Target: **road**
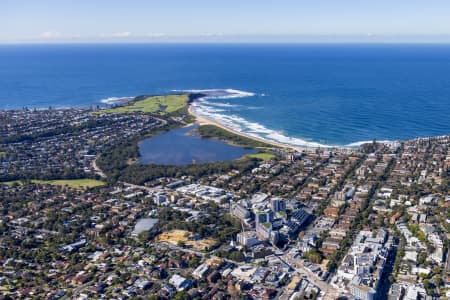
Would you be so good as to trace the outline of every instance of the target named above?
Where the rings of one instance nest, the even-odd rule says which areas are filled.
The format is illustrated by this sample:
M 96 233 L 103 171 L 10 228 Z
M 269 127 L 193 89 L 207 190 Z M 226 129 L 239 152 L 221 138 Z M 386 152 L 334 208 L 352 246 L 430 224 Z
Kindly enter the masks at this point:
M 105 173 L 99 168 L 96 162 L 97 160 L 97 156 L 93 161 L 92 166 L 96 172 L 100 177 L 105 178 L 107 177 Z
M 326 282 L 322 280 L 314 273 L 308 269 L 304 267 L 298 267 L 289 263 L 289 259 L 287 256 L 287 254 L 273 247 L 272 249 L 276 256 L 280 261 L 288 266 L 304 278 L 305 278 L 310 282 L 320 288 L 326 295 L 324 299 L 333 299 L 337 296 L 333 287 Z
M 337 295 L 334 288 L 330 285 L 322 280 L 315 274 L 308 269 L 304 267 L 300 267 L 294 266 L 288 263 L 289 259 L 286 256 L 286 254 L 274 248 L 274 252 L 276 256 L 280 259 L 280 261 L 288 266 L 304 278 L 321 289 L 321 290 L 325 295 L 324 299 L 334 299 Z M 212 258 L 217 257 L 211 253 L 206 253 L 198 251 L 191 249 L 180 247 L 176 245 L 169 243 L 163 242 L 159 244 L 165 245 L 173 250 L 183 251 L 182 252 L 195 254 L 201 257 L 205 257 L 206 254 L 209 254 Z M 94 160 L 93 165 L 94 168 L 101 177 L 107 177 L 96 164 L 96 160 Z M 150 191 L 153 189 L 143 186 L 141 186 L 128 183 L 125 183 L 126 185 Z M 247 263 L 243 262 L 239 262 L 233 261 L 225 258 L 221 258 L 225 261 L 237 265 L 246 265 Z M 161 126 L 164 126 L 168 121 L 161 119 L 156 119 L 162 123 Z M 76 289 L 77 292 L 79 292 L 85 287 L 81 286 Z M 317 167 L 316 171 L 325 164 L 323 163 L 322 165 Z
M 54 235 L 59 234 L 58 232 L 44 229 L 35 229 L 18 225 L 8 224 L 8 226 L 17 229 L 27 231 L 34 231 L 40 233 L 50 234 Z
M 302 267 L 299 268 L 288 263 L 288 260 L 285 253 L 282 252 L 273 248 L 274 253 L 277 258 L 283 263 L 290 267 L 297 273 L 308 280 L 310 282 L 320 288 L 325 294 L 324 300 L 328 300 L 335 299 L 338 295 L 333 287 L 326 282 L 321 280 L 318 276 L 306 268 Z M 165 242 L 163 243 L 159 243 L 167 246 L 171 249 L 191 253 L 204 257 L 207 253 L 202 252 L 180 247 L 176 245 L 169 243 Z M 244 265 L 248 265 L 248 263 L 242 262 L 238 262 L 224 258 L 221 258 L 225 261 L 240 266 Z M 217 257 L 210 252 L 209 254 L 212 258 Z
M 97 174 L 101 177 L 103 178 L 107 178 L 107 176 L 101 169 L 97 164 L 97 162 L 98 156 L 93 160 L 92 165 L 92 166 Z M 166 120 L 154 117 L 154 119 L 158 120 L 160 123 L 159 125 L 154 128 L 156 128 L 164 126 L 168 123 L 167 122 Z

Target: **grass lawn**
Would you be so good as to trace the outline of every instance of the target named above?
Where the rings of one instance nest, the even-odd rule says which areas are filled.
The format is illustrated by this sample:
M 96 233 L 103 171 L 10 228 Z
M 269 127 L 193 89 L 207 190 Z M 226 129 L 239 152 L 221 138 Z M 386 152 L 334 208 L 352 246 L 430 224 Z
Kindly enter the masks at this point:
M 106 183 L 105 182 L 93 179 L 73 179 L 71 180 L 31 180 L 32 183 L 42 184 L 46 184 L 64 186 L 68 186 L 72 188 L 91 188 L 105 185 Z M 3 184 L 9 185 L 13 185 L 15 183 L 23 184 L 23 181 L 18 180 L 16 181 L 3 182 Z
M 8 153 L 6 152 L 1 152 L 0 150 L 0 157 L 2 157 L 6 155 Z
M 197 128 L 197 130 L 200 136 L 206 138 L 214 138 L 229 143 L 233 145 L 240 146 L 248 148 L 276 148 L 276 146 L 263 142 L 244 136 L 236 134 L 232 132 L 225 129 L 219 127 L 215 125 L 208 124 L 206 125 L 202 125 Z
M 134 102 L 130 105 L 114 108 L 102 110 L 101 113 L 131 113 L 135 112 L 152 113 L 156 113 L 165 114 L 174 112 L 183 108 L 187 105 L 188 97 L 187 93 L 182 95 L 175 95 L 153 96 L 149 97 L 145 99 Z
M 260 152 L 262 153 L 259 153 L 249 154 L 244 157 L 252 158 L 261 159 L 259 160 L 267 161 L 275 158 L 276 156 L 274 154 L 265 152 Z

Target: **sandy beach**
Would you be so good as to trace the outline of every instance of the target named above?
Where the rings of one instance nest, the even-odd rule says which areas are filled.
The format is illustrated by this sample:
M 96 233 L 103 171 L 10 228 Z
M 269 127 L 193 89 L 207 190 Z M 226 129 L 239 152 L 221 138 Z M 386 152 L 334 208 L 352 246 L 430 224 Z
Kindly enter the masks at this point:
M 231 132 L 237 135 L 238 135 L 272 145 L 276 147 L 285 148 L 297 151 L 307 151 L 312 149 L 313 148 L 298 147 L 286 144 L 279 143 L 250 135 L 237 131 L 231 128 L 212 120 L 196 114 L 195 113 L 192 105 L 189 105 L 188 110 L 189 113 L 196 118 L 196 122 L 200 125 L 204 125 L 208 124 L 210 125 L 214 125 L 223 129 Z

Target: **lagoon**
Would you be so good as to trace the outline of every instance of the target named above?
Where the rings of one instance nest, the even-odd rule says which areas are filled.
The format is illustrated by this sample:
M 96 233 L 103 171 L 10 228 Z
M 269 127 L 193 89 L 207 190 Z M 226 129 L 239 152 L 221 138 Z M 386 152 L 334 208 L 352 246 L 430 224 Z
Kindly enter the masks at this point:
M 139 143 L 140 159 L 140 163 L 145 164 L 174 165 L 180 166 L 195 163 L 203 163 L 234 160 L 248 154 L 255 153 L 256 149 L 248 149 L 231 145 L 221 141 L 199 137 L 195 132 L 197 125 L 193 125 L 187 127 L 179 128 L 156 136 L 145 140 Z
M 100 105 L 111 97 L 129 97 L 173 93 L 174 90 L 209 89 L 234 89 L 250 92 L 255 96 L 238 98 L 212 99 L 198 104 L 211 114 L 209 118 L 238 129 L 240 132 L 279 142 L 305 147 L 317 143 L 324 145 L 355 146 L 362 141 L 398 140 L 450 134 L 450 44 L 213 44 L 128 44 L 0 45 L 0 109 L 92 106 Z

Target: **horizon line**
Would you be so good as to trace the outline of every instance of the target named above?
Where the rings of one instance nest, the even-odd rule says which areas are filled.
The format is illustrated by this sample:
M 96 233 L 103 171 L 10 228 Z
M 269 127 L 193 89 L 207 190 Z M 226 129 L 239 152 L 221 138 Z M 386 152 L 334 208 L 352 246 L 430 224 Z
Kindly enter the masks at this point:
M 7 42 L 0 42 L 0 46 L 15 45 L 175 45 L 179 44 L 190 45 L 218 45 L 222 44 L 237 45 L 450 45 L 450 40 L 440 41 L 385 41 L 381 40 L 373 41 L 182 41 L 178 40 L 176 41 L 41 41 Z
M 171 44 L 175 43 L 184 44 L 188 43 L 195 44 L 201 43 L 210 44 L 225 44 L 229 43 L 236 44 L 446 44 L 450 43 L 450 33 L 424 34 L 401 34 L 397 33 L 387 34 L 360 33 L 358 34 L 333 34 L 329 33 L 317 34 L 210 34 L 188 35 L 168 35 L 164 34 L 150 35 L 135 34 L 129 32 L 122 36 L 109 35 L 99 36 L 87 36 L 58 34 L 45 36 L 11 37 L 6 36 L 0 37 L 0 45 L 7 44 Z

